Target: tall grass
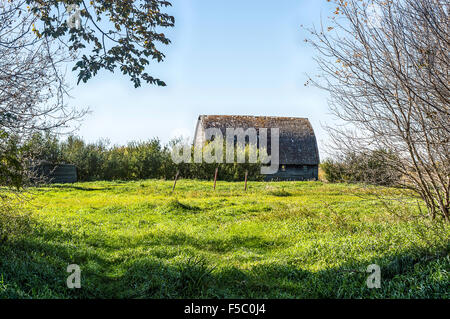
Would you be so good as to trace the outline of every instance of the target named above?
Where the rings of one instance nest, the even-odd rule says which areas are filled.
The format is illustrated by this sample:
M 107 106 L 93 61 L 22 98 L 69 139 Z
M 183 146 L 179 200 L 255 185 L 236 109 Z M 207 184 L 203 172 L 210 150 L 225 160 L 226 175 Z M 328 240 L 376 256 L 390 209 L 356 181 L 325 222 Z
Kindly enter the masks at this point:
M 400 217 L 389 212 L 370 192 L 383 192 L 393 197 L 405 196 L 400 190 L 377 187 L 362 189 L 357 185 L 329 184 L 318 182 L 250 182 L 246 193 L 243 183 L 219 181 L 214 192 L 212 182 L 180 180 L 173 194 L 171 181 L 147 180 L 124 182 L 94 182 L 52 186 L 35 190 L 36 196 L 22 208 L 30 211 L 30 227 L 25 236 L 7 239 L 0 245 L 0 298 L 277 298 L 449 298 L 449 225 L 443 225 L 439 231 L 433 230 L 427 220 L 408 219 L 408 214 L 416 214 L 413 206 Z M 81 266 L 81 289 L 66 288 L 67 267 L 70 263 Z M 366 267 L 371 264 L 381 265 L 381 289 L 368 289 Z

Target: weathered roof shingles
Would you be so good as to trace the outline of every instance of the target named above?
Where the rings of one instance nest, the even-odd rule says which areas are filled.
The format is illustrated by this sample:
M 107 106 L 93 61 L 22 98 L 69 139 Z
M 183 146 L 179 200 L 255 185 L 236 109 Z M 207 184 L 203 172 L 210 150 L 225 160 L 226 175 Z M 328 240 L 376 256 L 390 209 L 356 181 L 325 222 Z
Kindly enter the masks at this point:
M 209 128 L 219 128 L 225 137 L 226 128 L 253 128 L 257 129 L 262 128 L 279 128 L 280 138 L 280 164 L 319 165 L 319 154 L 315 135 L 312 126 L 307 118 L 287 117 L 261 116 L 247 116 L 225 115 L 200 115 L 198 120 L 195 139 L 199 132 L 199 128 L 203 130 Z

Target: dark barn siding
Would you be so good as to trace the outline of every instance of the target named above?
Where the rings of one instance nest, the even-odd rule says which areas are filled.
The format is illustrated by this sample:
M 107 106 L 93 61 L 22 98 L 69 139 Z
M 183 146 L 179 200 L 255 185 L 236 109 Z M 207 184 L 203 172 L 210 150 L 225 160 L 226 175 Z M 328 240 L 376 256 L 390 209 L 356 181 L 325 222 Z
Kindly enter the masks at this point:
M 65 164 L 42 164 L 37 167 L 37 175 L 46 182 L 51 183 L 73 183 L 77 182 L 77 170 L 75 165 Z
M 271 175 L 267 175 L 265 179 L 267 181 L 274 181 L 278 180 L 285 181 L 299 181 L 318 180 L 318 165 L 280 165 L 279 171 L 276 173 Z

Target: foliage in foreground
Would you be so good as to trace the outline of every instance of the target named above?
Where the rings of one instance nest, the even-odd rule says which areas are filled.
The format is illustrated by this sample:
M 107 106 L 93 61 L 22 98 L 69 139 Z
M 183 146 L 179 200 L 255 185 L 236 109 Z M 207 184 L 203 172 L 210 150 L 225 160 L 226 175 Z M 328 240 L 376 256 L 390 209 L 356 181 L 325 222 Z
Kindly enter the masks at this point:
M 35 17 L 36 27 L 33 23 L 33 31 L 39 39 L 55 38 L 66 43 L 67 50 L 74 55 L 79 55 L 72 71 L 78 71 L 78 83 L 81 81 L 86 82 L 102 70 L 113 72 L 118 69 L 132 81 L 135 87 L 140 87 L 141 81 L 161 86 L 166 86 L 163 81 L 148 74 L 146 68 L 152 59 L 161 63 L 165 57 L 159 46 L 170 44 L 170 40 L 161 31 L 174 26 L 175 18 L 166 12 L 167 8 L 171 6 L 171 2 L 162 0 L 132 1 L 108 1 L 100 0 L 87 2 L 80 0 L 63 1 L 59 0 L 26 0 L 28 6 Z M 73 27 L 68 21 L 72 21 Z
M 357 185 L 325 184 L 318 182 L 250 182 L 247 194 L 243 190 L 243 183 L 218 182 L 216 193 L 212 189 L 212 182 L 181 180 L 171 195 L 172 182 L 149 180 L 136 182 L 104 182 L 57 185 L 44 189 L 36 189 L 34 199 L 17 210 L 30 212 L 22 227 L 18 219 L 8 233 L 18 233 L 4 240 L 0 246 L 0 298 L 179 298 L 183 297 L 214 298 L 366 298 L 449 298 L 449 229 L 447 224 L 438 229 L 429 227 L 429 221 L 416 222 L 413 210 L 401 217 L 387 213 L 383 204 L 371 196 L 372 192 L 387 192 L 394 197 L 405 197 L 398 190 L 375 188 L 361 189 Z M 81 289 L 70 290 L 66 286 L 66 267 L 73 262 L 81 267 Z M 382 279 L 381 289 L 366 288 L 367 266 L 374 263 L 381 265 Z M 6 220 L 2 215 L 0 228 Z

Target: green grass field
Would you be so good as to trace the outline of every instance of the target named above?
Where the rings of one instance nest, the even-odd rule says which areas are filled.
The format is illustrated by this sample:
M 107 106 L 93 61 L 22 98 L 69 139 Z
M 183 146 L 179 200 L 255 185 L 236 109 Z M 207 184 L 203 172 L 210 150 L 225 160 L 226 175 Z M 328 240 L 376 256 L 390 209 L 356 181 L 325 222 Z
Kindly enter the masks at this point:
M 182 180 L 178 182 L 175 194 L 171 194 L 172 182 L 148 180 L 135 182 L 98 182 L 63 185 L 31 190 L 34 194 L 31 200 L 20 205 L 19 215 L 9 216 L 8 231 L 4 233 L 0 249 L 0 298 L 284 298 L 449 298 L 449 226 L 443 226 L 437 231 L 427 227 L 428 223 L 406 219 L 416 213 L 415 208 L 403 213 L 404 219 L 390 213 L 381 201 L 371 194 L 375 192 L 388 194 L 396 199 L 401 191 L 378 188 L 364 189 L 357 186 L 316 182 L 249 182 L 249 191 L 243 192 L 243 183 L 218 182 L 216 191 L 212 191 L 212 182 Z M 68 264 L 78 264 L 81 268 L 81 289 L 68 289 L 66 284 Z M 378 264 L 381 268 L 381 289 L 368 289 L 366 283 L 368 264 Z

